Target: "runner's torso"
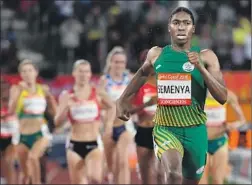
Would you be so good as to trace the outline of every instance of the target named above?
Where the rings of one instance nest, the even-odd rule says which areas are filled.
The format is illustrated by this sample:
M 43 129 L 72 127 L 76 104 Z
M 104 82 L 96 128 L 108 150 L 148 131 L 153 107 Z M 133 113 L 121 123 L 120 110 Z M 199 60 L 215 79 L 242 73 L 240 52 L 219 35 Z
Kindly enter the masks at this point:
M 75 96 L 73 96 L 72 101 L 73 102 L 69 109 L 68 116 L 69 119 L 72 124 L 78 123 L 82 123 L 86 124 L 95 122 L 100 121 L 100 107 L 97 96 L 95 88 L 92 88 L 90 95 L 87 100 L 81 100 L 79 99 Z M 73 94 L 75 92 L 71 91 L 70 90 L 69 94 Z
M 46 110 L 47 104 L 44 89 L 43 91 L 42 85 L 38 84 L 36 86 L 36 91 L 35 93 L 31 93 L 26 90 L 22 90 L 19 97 L 16 109 L 16 112 L 20 121 L 20 129 L 21 133 L 27 134 L 37 132 L 45 122 L 45 119 L 44 114 Z
M 93 86 L 92 88 L 89 97 L 85 100 L 80 99 L 75 95 L 73 90 L 72 89 L 69 93 L 68 91 L 69 95 L 73 95 L 71 99 L 69 104 L 68 118 L 71 124 L 72 124 L 70 136 L 72 140 L 79 141 L 89 141 L 96 140 L 99 134 L 100 122 L 101 124 L 100 116 L 100 112 L 101 110 L 99 98 L 98 98 L 96 90 Z
M 123 73 L 123 76 L 122 81 L 118 82 L 114 81 L 110 75 L 108 74 L 105 76 L 107 81 L 106 89 L 110 97 L 115 101 L 119 98 L 129 83 L 130 81 L 129 74 L 125 73 Z
M 158 94 L 158 103 L 156 113 L 154 117 L 154 121 L 157 125 L 166 126 L 184 127 L 202 124 L 206 123 L 206 115 L 204 111 L 204 107 L 206 96 L 206 89 L 207 89 L 202 76 L 199 70 L 192 65 L 188 60 L 186 53 L 173 50 L 171 46 L 169 45 L 163 48 L 162 52 L 156 61 L 154 65 L 154 69 L 156 73 Z M 200 52 L 200 48 L 196 47 L 192 47 L 189 51 Z
M 112 99 L 112 100 L 116 101 L 121 95 L 129 83 L 130 81 L 130 77 L 129 73 L 125 72 L 124 74 L 123 72 L 122 80 L 118 82 L 119 81 L 114 81 L 110 75 L 109 74 L 105 75 L 106 81 L 107 81 L 106 90 L 108 94 Z M 119 126 L 125 123 L 123 122 L 125 121 L 119 120 L 121 119 L 116 118 L 114 122 L 114 126 Z
M 219 128 L 224 126 L 222 125 L 226 123 L 226 104 L 222 105 L 217 102 L 213 97 L 209 96 L 206 99 L 205 110 L 207 117 L 207 122 L 206 122 L 208 130 L 208 138 L 211 139 L 221 136 L 222 135 L 216 135 L 216 133 L 219 133 L 221 128 Z

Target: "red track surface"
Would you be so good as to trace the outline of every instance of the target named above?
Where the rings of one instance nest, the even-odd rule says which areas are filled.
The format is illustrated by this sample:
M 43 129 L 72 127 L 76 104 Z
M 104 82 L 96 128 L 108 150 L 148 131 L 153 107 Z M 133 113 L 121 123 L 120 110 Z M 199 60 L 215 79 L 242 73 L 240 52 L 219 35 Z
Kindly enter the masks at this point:
M 70 184 L 69 176 L 68 171 L 67 169 L 63 169 L 59 167 L 56 163 L 50 162 L 48 162 L 47 165 L 47 178 L 51 178 L 53 176 L 54 176 L 55 177 L 47 184 Z M 140 184 L 140 181 L 135 170 L 132 170 L 131 177 L 131 184 Z M 54 175 L 53 174 L 57 169 L 58 173 Z M 107 183 L 104 179 L 104 184 L 108 184 Z

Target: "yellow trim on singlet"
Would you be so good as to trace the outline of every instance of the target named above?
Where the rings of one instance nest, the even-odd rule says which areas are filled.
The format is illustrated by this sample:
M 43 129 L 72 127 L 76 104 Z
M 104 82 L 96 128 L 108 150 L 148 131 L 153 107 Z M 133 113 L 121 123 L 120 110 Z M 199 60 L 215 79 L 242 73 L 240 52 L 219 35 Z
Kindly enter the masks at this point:
M 27 118 L 32 118 L 39 117 L 44 118 L 44 114 L 35 115 L 29 114 L 24 113 L 24 101 L 26 97 L 30 95 L 31 96 L 40 96 L 45 97 L 45 93 L 42 87 L 42 85 L 38 84 L 36 84 L 36 93 L 31 95 L 30 94 L 27 90 L 22 90 L 19 96 L 16 108 L 16 113 L 18 116 L 20 118 L 24 116 Z

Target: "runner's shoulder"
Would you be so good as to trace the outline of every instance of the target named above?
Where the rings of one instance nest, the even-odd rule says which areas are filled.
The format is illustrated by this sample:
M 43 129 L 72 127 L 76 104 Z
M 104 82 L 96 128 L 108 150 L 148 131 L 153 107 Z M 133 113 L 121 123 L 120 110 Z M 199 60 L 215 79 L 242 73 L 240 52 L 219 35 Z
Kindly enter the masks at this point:
M 148 56 L 150 54 L 151 55 L 155 55 L 155 56 L 160 54 L 162 52 L 162 48 L 158 46 L 156 46 L 152 47 L 148 52 Z
M 200 51 L 201 60 L 207 65 L 211 65 L 215 60 L 215 63 L 218 62 L 218 58 L 213 50 L 209 49 L 204 49 Z
M 158 58 L 162 51 L 162 48 L 158 46 L 155 46 L 153 47 L 148 51 L 147 58 L 152 64 L 154 64 L 157 58 Z
M 202 55 L 204 57 L 215 55 L 216 55 L 213 50 L 209 49 L 204 49 L 200 51 L 200 55 Z

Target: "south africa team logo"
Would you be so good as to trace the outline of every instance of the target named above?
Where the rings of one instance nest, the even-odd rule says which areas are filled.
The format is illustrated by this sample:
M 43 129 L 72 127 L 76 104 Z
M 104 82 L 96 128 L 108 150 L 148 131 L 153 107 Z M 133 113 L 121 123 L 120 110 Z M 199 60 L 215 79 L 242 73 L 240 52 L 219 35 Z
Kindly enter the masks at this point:
M 194 65 L 189 62 L 188 62 L 184 63 L 184 65 L 182 67 L 184 71 L 189 72 L 193 71 L 195 67 Z

